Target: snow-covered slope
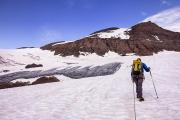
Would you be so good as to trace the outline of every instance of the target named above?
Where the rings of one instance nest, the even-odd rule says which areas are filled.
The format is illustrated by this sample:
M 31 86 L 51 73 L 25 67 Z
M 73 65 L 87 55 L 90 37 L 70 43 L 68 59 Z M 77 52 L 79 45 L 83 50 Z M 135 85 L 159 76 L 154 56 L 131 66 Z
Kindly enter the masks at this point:
M 165 10 L 161 12 L 156 14 L 149 17 L 142 21 L 144 22 L 151 21 L 166 29 L 177 32 L 180 32 L 180 7 L 176 7 L 174 8 L 170 8 L 172 9 Z
M 91 35 L 88 37 L 94 36 L 98 36 L 100 38 L 118 38 L 125 39 L 129 39 L 130 36 L 127 34 L 125 33 L 129 31 L 127 28 L 118 28 L 120 29 L 106 31 L 104 32 L 99 32 Z
M 71 56 L 63 57 L 58 55 L 54 55 L 54 52 L 52 52 L 48 50 L 42 50 L 39 48 L 29 48 L 25 49 L 0 49 L 0 55 L 4 62 L 0 63 L 0 74 L 5 74 L 1 72 L 4 70 L 10 70 L 10 72 L 16 72 L 24 70 L 26 70 L 25 67 L 28 64 L 36 63 L 37 64 L 41 64 L 44 66 L 42 67 L 41 67 L 29 69 L 27 70 L 48 70 L 53 68 L 57 68 L 59 67 L 63 68 L 71 66 L 82 66 L 80 67 L 88 66 L 92 66 L 103 65 L 111 62 L 109 62 L 105 60 L 97 62 L 96 59 L 101 59 L 102 57 L 95 54 L 96 53 L 91 54 L 87 53 L 82 53 L 86 56 L 80 56 L 79 58 Z
M 51 56 L 51 52 L 41 51 L 36 49 L 33 54 L 38 55 L 42 61 L 48 65 L 52 64 L 60 66 L 67 65 L 63 62 L 69 62 L 81 65 L 100 65 L 105 63 L 118 62 L 123 63 L 121 68 L 115 74 L 106 76 L 93 77 L 78 79 L 73 79 L 63 76 L 57 76 L 61 81 L 61 82 L 39 85 L 23 87 L 0 90 L 0 118 L 3 120 L 70 120 L 134 120 L 133 99 L 133 89 L 130 74 L 130 66 L 133 59 L 137 58 L 137 56 L 119 56 L 118 54 L 111 52 L 107 53 L 104 57 L 97 56 L 96 54 L 91 54 L 87 56 L 81 56 L 78 58 L 70 56 L 69 57 Z M 178 120 L 180 115 L 180 75 L 180 52 L 171 52 L 165 51 L 154 55 L 141 57 L 144 62 L 151 67 L 153 76 L 159 97 L 159 99 L 156 98 L 149 73 L 145 73 L 146 79 L 144 82 L 143 87 L 145 101 L 140 103 L 136 99 L 136 104 L 137 120 Z M 24 61 L 19 61 L 17 57 L 16 62 L 20 62 L 24 63 Z M 43 55 L 49 56 L 43 58 Z M 42 54 L 38 54 L 37 50 L 38 51 Z M 32 54 L 31 50 L 29 52 Z
M 59 56 L 54 56 L 54 52 L 51 52 L 47 50 L 44 50 L 44 51 L 38 48 L 28 48 L 26 49 L 0 49 L 0 55 L 6 64 L 2 63 L 0 65 L 0 71 L 5 70 L 10 70 L 10 72 L 20 71 L 21 70 L 25 70 L 25 65 L 34 63 L 39 64 L 43 64 L 43 67 L 37 68 L 34 69 L 47 69 L 55 67 L 57 67 L 57 65 L 61 65 L 62 67 L 63 63 L 61 62 L 60 61 Z

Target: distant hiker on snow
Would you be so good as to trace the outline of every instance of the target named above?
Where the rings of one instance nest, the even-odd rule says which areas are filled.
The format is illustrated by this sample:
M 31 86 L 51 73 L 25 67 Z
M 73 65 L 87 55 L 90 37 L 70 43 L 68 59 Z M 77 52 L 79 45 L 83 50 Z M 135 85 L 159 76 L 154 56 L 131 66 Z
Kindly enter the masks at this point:
M 142 87 L 143 79 L 145 79 L 144 74 L 144 69 L 147 73 L 148 72 L 150 71 L 150 67 L 147 67 L 145 63 L 141 62 L 141 60 L 139 57 L 137 60 L 133 60 L 132 70 L 131 71 L 131 76 L 134 83 L 135 81 L 136 87 L 137 99 L 138 97 L 139 101 L 144 101 L 143 95 L 142 92 Z

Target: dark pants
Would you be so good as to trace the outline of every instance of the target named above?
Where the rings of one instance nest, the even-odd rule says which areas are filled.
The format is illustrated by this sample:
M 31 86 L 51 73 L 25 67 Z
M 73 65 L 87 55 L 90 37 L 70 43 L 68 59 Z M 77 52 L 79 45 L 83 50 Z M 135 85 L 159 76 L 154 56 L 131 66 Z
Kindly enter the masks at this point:
M 143 91 L 142 87 L 143 79 L 143 75 L 133 75 L 133 81 L 134 81 L 136 85 L 136 89 L 137 97 L 140 98 L 142 97 L 142 89 Z

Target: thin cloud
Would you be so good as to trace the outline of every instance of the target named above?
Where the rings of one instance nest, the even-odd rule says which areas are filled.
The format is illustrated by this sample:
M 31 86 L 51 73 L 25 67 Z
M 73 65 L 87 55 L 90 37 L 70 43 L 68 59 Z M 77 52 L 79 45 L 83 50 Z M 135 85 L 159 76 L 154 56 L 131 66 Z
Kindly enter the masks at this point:
M 143 16 L 147 16 L 147 12 L 142 11 L 141 14 Z
M 90 9 L 94 6 L 93 5 L 91 0 L 66 0 L 66 4 L 68 8 L 73 8 L 78 7 L 86 9 Z
M 176 7 L 174 8 L 170 8 L 172 9 L 165 10 L 154 15 L 149 17 L 144 20 L 143 21 L 143 22 L 150 21 L 151 21 L 167 29 L 175 31 L 180 32 L 180 7 Z
M 73 0 L 66 0 L 66 3 L 67 7 L 72 8 L 76 5 L 76 2 Z
M 82 4 L 82 7 L 86 9 L 92 9 L 93 7 L 93 2 L 90 0 L 81 0 Z
M 160 0 L 161 4 L 169 6 L 170 5 L 171 5 L 169 1 L 165 0 Z
M 43 42 L 51 42 L 59 40 L 62 38 L 62 34 L 58 31 L 57 30 L 49 29 L 45 27 L 42 27 L 42 29 L 40 31 L 39 39 Z

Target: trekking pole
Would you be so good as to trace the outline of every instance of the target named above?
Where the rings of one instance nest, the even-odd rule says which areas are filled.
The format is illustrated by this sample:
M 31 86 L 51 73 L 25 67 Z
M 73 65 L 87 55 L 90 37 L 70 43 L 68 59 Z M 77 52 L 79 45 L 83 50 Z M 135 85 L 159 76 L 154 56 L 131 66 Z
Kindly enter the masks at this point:
M 136 106 L 135 101 L 135 97 L 134 84 L 134 80 L 133 83 L 133 90 L 134 102 L 134 116 L 135 120 L 136 120 Z
M 154 88 L 157 98 L 158 99 L 159 98 L 157 93 L 155 85 L 153 79 L 151 71 L 150 70 L 150 74 L 151 78 Z

